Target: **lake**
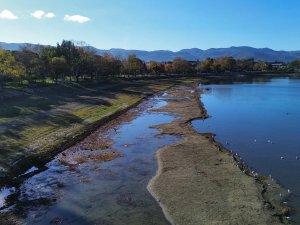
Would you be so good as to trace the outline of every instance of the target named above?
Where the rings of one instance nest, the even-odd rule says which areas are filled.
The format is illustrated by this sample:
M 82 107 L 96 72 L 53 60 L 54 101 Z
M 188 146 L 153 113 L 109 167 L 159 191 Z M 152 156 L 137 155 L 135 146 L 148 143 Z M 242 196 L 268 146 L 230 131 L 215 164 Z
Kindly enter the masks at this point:
M 64 164 L 57 158 L 47 164 L 46 169 L 28 177 L 20 186 L 3 188 L 0 192 L 0 213 L 16 209 L 16 213 L 21 215 L 21 223 L 26 224 L 69 224 L 76 225 L 94 224 L 117 225 L 127 224 L 168 225 L 169 223 L 165 218 L 161 209 L 158 204 L 148 192 L 146 187 L 150 179 L 154 176 L 157 169 L 155 154 L 158 149 L 164 146 L 182 140 L 178 137 L 165 135 L 158 135 L 159 131 L 148 126 L 165 123 L 169 123 L 176 118 L 172 115 L 155 112 L 151 110 L 166 105 L 167 93 L 160 96 L 150 98 L 115 121 L 111 121 L 112 125 L 106 130 L 99 129 L 90 141 L 95 142 L 99 139 L 110 137 L 112 145 L 107 151 L 114 150 L 121 153 L 122 157 L 106 162 L 89 161 L 81 163 L 73 167 Z M 288 205 L 300 210 L 300 158 L 300 138 L 300 83 L 300 79 L 278 78 L 276 79 L 256 79 L 249 82 L 225 84 L 203 85 L 204 93 L 200 96 L 210 116 L 210 119 L 194 121 L 193 125 L 199 132 L 211 132 L 216 134 L 216 140 L 224 144 L 228 148 L 239 154 L 248 165 L 258 173 L 266 175 L 270 174 L 285 187 L 291 190 L 292 194 L 288 201 Z M 90 151 L 83 144 L 79 144 L 71 148 L 72 152 Z M 292 216 L 292 220 L 300 223 L 299 213 Z M 8 201 L 11 194 L 15 196 L 10 205 L 6 205 Z M 33 173 L 38 168 L 33 168 L 26 173 Z
M 204 92 L 201 96 L 201 100 L 205 107 L 210 118 L 203 120 L 198 120 L 193 122 L 193 126 L 200 132 L 208 132 L 216 134 L 215 139 L 220 142 L 227 148 L 238 154 L 249 166 L 253 170 L 264 175 L 270 175 L 286 188 L 292 193 L 287 204 L 300 212 L 300 121 L 300 79 L 284 78 L 275 78 L 273 79 L 255 79 L 250 82 L 244 83 L 239 82 L 227 84 L 201 85 Z M 291 216 L 291 220 L 300 224 L 300 215 L 297 213 Z

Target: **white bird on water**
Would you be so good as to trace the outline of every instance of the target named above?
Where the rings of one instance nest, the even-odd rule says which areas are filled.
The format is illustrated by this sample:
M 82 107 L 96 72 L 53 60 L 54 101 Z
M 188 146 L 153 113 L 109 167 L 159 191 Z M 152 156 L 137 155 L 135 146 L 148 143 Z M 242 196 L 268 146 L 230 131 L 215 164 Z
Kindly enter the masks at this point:
M 281 157 L 280 157 L 282 161 L 284 158 L 282 155 Z
M 300 157 L 296 156 L 296 160 L 300 159 L 298 158 Z

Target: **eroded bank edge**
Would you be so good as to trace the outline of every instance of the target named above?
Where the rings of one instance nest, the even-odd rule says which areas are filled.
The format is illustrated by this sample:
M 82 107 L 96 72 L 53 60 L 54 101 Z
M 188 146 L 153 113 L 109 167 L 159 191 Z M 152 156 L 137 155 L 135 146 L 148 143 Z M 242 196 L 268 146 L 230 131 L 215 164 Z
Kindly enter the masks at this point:
M 215 140 L 215 134 L 211 133 L 201 133 L 197 131 L 193 128 L 194 132 L 195 132 L 207 138 L 212 144 L 218 148 L 218 150 L 226 154 L 231 157 L 233 161 L 242 172 L 247 176 L 249 176 L 254 179 L 256 184 L 258 187 L 258 191 L 261 190 L 260 194 L 263 200 L 263 204 L 279 219 L 282 224 L 290 224 L 288 217 L 292 210 L 291 208 L 286 205 L 284 205 L 281 201 L 272 199 L 270 196 L 274 195 L 278 195 L 278 190 L 285 189 L 276 181 L 274 181 L 274 185 L 277 186 L 274 190 L 269 190 L 269 179 L 271 178 L 257 173 L 253 173 L 250 168 L 246 163 L 242 161 L 241 157 L 236 154 L 231 150 L 226 148 L 223 144 Z M 162 152 L 170 146 L 179 144 L 187 139 L 185 136 L 182 141 L 165 146 L 162 148 L 158 149 L 156 155 L 158 163 L 158 168 L 156 173 L 154 177 L 148 182 L 147 188 L 150 193 L 160 206 L 167 220 L 173 225 L 175 224 L 172 218 L 167 209 L 160 200 L 151 187 L 157 178 L 162 172 L 163 167 L 160 158 L 160 153 Z M 201 112 L 201 116 L 189 119 L 183 122 L 187 124 L 191 127 L 194 120 L 202 119 L 203 120 L 209 118 L 207 111 L 201 99 L 202 89 L 201 90 L 198 83 L 185 88 L 189 88 L 193 89 L 195 101 L 197 102 L 198 107 Z M 288 195 L 283 197 L 287 200 Z

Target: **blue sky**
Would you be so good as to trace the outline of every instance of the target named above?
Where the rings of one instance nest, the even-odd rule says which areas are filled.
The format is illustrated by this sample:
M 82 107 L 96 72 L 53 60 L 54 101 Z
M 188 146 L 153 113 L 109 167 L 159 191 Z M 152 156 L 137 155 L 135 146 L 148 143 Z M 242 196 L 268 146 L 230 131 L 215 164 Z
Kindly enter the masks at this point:
M 25 42 L 45 44 L 54 44 L 64 39 L 83 41 L 98 48 L 106 49 L 113 48 L 156 50 L 160 49 L 177 50 L 196 47 L 203 49 L 222 47 L 239 46 L 268 47 L 277 50 L 300 50 L 300 13 L 300 1 L 296 0 L 146 0 L 23 0 L 0 0 L 0 41 L 9 42 Z M 40 9 L 44 12 L 35 12 Z

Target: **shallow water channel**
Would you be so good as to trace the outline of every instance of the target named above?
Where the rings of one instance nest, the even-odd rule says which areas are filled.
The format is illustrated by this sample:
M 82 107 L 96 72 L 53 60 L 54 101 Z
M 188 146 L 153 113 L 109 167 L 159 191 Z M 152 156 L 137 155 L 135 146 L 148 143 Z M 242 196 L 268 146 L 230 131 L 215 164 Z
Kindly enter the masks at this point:
M 150 110 L 167 104 L 162 98 L 154 97 L 128 112 L 119 119 L 115 120 L 109 129 L 102 133 L 96 133 L 96 138 L 109 138 L 112 144 L 110 148 L 102 151 L 118 151 L 122 156 L 110 161 L 104 162 L 91 161 L 83 162 L 71 167 L 62 163 L 57 158 L 47 164 L 47 169 L 36 174 L 27 179 L 19 188 L 3 189 L 0 195 L 0 205 L 8 204 L 8 193 L 16 193 L 17 200 L 11 202 L 11 207 L 2 209 L 2 213 L 11 210 L 18 216 L 22 224 L 72 224 L 89 225 L 93 224 L 106 225 L 122 225 L 126 224 L 137 225 L 165 225 L 170 224 L 166 220 L 159 206 L 146 189 L 149 180 L 156 174 L 157 166 L 155 154 L 157 149 L 165 145 L 178 141 L 178 137 L 165 135 L 159 136 L 157 130 L 148 126 L 171 122 L 175 118 L 170 115 L 150 111 Z M 79 147 L 85 145 L 80 144 L 73 149 L 66 151 L 85 151 Z M 98 141 L 90 137 L 89 141 Z
M 204 104 L 210 118 L 193 122 L 194 127 L 200 132 L 205 133 L 207 132 L 216 134 L 215 139 L 220 142 L 229 149 L 241 156 L 244 161 L 254 170 L 260 174 L 272 176 L 287 189 L 291 192 L 288 205 L 294 207 L 297 211 L 290 219 L 300 225 L 300 133 L 300 79 L 280 78 L 272 79 L 255 79 L 250 82 L 207 85 L 201 85 L 204 92 L 201 96 L 201 100 Z

